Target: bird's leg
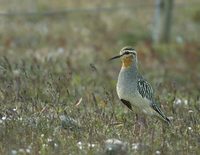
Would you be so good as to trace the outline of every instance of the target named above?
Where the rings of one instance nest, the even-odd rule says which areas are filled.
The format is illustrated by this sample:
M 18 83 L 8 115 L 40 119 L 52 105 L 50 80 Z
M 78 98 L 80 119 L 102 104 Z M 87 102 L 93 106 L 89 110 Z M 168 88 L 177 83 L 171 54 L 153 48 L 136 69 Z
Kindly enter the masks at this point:
M 147 123 L 146 118 L 145 116 L 141 116 L 137 114 L 136 115 L 136 120 L 138 123 L 139 124 L 142 126 L 144 126 L 146 129 L 148 127 Z
M 138 115 L 137 113 L 136 115 L 136 121 L 135 130 L 134 128 L 135 133 L 141 135 L 143 128 L 147 128 L 147 125 L 146 118 Z

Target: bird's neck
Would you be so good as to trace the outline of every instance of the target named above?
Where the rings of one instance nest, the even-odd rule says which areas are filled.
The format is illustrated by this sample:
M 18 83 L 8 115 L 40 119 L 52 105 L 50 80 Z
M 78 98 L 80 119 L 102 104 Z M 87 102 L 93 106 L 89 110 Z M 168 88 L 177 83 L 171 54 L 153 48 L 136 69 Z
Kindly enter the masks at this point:
M 133 63 L 133 59 L 130 57 L 127 57 L 123 58 L 122 62 L 122 66 L 123 68 L 127 68 L 131 67 Z
M 126 65 L 122 63 L 121 72 L 125 74 L 131 74 L 133 76 L 137 76 L 138 74 L 138 70 L 137 63 L 132 63 L 128 66 L 124 66 Z
M 122 59 L 122 68 L 128 68 L 126 69 L 130 68 L 137 69 L 137 59 L 133 59 L 133 57 L 131 56 L 129 56 Z
M 138 67 L 137 66 L 137 62 L 134 62 L 133 59 L 127 58 L 126 58 L 122 60 L 122 69 L 125 69 L 130 70 L 128 69 L 133 70 L 137 71 Z

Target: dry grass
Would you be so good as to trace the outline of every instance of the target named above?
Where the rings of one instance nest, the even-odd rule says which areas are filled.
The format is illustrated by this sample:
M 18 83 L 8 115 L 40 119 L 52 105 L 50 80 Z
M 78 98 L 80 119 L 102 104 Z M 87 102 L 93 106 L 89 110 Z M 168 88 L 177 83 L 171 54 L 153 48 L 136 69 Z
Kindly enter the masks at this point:
M 64 15 L 47 17 L 35 16 L 1 17 L 0 34 L 1 32 L 0 59 L 0 154 L 105 154 L 105 141 L 110 138 L 115 138 L 127 143 L 127 154 L 159 154 L 199 154 L 200 123 L 199 119 L 200 103 L 199 92 L 200 84 L 199 80 L 200 76 L 199 32 L 197 28 L 200 24 L 193 20 L 194 10 L 200 9 L 195 6 L 193 10 L 178 8 L 187 16 L 187 23 L 183 26 L 183 17 L 175 14 L 175 19 L 172 37 L 172 43 L 168 45 L 159 45 L 153 46 L 150 42 L 150 33 L 153 9 L 137 9 L 119 10 L 110 12 L 82 13 L 73 13 Z M 156 91 L 156 97 L 167 115 L 173 119 L 173 127 L 167 128 L 156 119 L 147 118 L 148 126 L 139 130 L 134 114 L 127 110 L 120 102 L 116 95 L 115 86 L 119 69 L 119 62 L 107 63 L 107 59 L 116 54 L 126 44 L 135 46 L 139 54 L 141 72 L 151 83 Z M 85 3 L 81 1 L 74 2 L 55 2 L 39 1 L 33 6 L 24 3 L 18 10 L 25 6 L 38 10 L 45 10 L 57 8 L 84 6 L 98 6 L 103 4 L 99 2 Z M 7 10 L 12 5 L 2 1 L 1 9 Z M 114 1 L 105 2 L 105 6 L 114 6 Z M 189 35 L 191 31 L 196 33 L 193 35 Z M 132 2 L 127 0 L 127 4 Z

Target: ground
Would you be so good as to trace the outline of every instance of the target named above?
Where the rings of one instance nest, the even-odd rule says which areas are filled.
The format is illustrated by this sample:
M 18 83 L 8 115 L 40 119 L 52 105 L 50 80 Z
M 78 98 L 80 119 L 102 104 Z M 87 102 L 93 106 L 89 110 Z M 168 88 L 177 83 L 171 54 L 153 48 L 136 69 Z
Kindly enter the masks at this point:
M 151 44 L 151 33 L 153 14 L 153 3 L 143 4 L 139 1 L 133 4 L 127 0 L 125 4 L 131 3 L 130 7 L 113 1 L 102 3 L 98 2 L 89 4 L 78 2 L 48 2 L 44 0 L 36 3 L 29 1 L 24 2 L 13 10 L 16 1 L 2 3 L 1 7 L 2 11 L 16 12 L 37 11 L 43 12 L 51 10 L 62 9 L 67 7 L 74 8 L 80 7 L 125 6 L 116 10 L 106 11 L 73 11 L 68 13 L 52 15 L 20 15 L 0 16 L 1 23 L 0 28 L 0 143 L 0 154 L 101 154 L 106 153 L 106 140 L 114 138 L 123 142 L 126 146 L 126 154 L 200 154 L 200 148 L 200 79 L 200 65 L 199 24 L 200 20 L 199 16 L 200 8 L 196 0 L 190 3 L 178 1 L 174 13 L 174 21 L 172 29 L 171 44 Z M 150 82 L 154 89 L 156 98 L 162 109 L 172 121 L 172 126 L 167 126 L 157 119 L 143 116 L 147 122 L 147 126 L 138 127 L 136 115 L 127 109 L 118 99 L 115 88 L 118 74 L 120 69 L 120 61 L 106 62 L 110 57 L 117 55 L 121 48 L 127 45 L 131 45 L 138 51 L 139 67 L 140 72 Z

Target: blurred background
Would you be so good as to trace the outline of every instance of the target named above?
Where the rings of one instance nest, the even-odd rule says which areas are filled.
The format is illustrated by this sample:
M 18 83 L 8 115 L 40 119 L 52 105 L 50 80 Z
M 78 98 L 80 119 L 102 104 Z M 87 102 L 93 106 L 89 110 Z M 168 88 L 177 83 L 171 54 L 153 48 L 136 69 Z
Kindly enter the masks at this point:
M 46 48 L 44 47 L 62 48 L 67 50 L 71 48 L 81 49 L 83 53 L 91 50 L 96 51 L 102 51 L 102 48 L 110 48 L 114 50 L 122 46 L 129 44 L 135 46 L 139 44 L 148 44 L 161 42 L 165 43 L 170 41 L 175 44 L 195 43 L 199 38 L 199 20 L 200 22 L 199 4 L 198 0 L 192 0 L 189 2 L 185 0 L 170 0 L 166 2 L 162 0 L 150 0 L 146 1 L 134 0 L 126 0 L 122 2 L 117 2 L 112 0 L 106 1 L 97 0 L 93 1 L 86 0 L 86 1 L 77 0 L 73 1 L 69 0 L 50 1 L 44 0 L 38 1 L 40 0 L 12 0 L 8 1 L 1 1 L 0 10 L 1 28 L 0 26 L 1 38 L 1 48 L 5 47 L 14 48 L 24 47 L 31 48 Z
M 66 57 L 70 61 L 82 62 L 87 66 L 91 63 L 97 66 L 101 65 L 105 60 L 111 56 L 116 55 L 123 46 L 131 45 L 138 51 L 145 70 L 149 65 L 158 69 L 161 63 L 161 69 L 176 69 L 183 72 L 187 72 L 187 74 L 181 75 L 177 75 L 184 80 L 194 78 L 193 80 L 198 79 L 196 73 L 199 68 L 199 62 L 200 58 L 199 54 L 200 24 L 200 4 L 198 0 L 169 0 L 165 2 L 162 0 L 149 0 L 147 1 L 133 0 L 116 1 L 112 0 L 107 1 L 97 0 L 93 1 L 87 0 L 82 1 L 80 0 L 62 0 L 56 1 L 50 0 L 14 0 L 2 1 L 0 7 L 0 18 L 1 22 L 0 27 L 0 43 L 0 54 L 6 56 L 10 59 L 30 58 L 34 58 L 40 61 L 45 61 L 45 59 L 58 59 Z M 178 73 L 171 73 L 173 75 Z
M 109 138 L 117 138 L 130 144 L 127 150 L 131 151 L 139 146 L 145 147 L 148 154 L 150 150 L 152 154 L 167 152 L 174 154 L 199 154 L 199 139 L 200 123 L 199 119 L 200 109 L 200 34 L 200 0 L 194 0 L 123 0 L 119 1 L 113 0 L 0 0 L 0 138 L 0 154 L 15 154 L 22 149 L 22 153 L 45 154 L 54 154 L 58 152 L 62 154 L 86 154 L 101 151 L 104 146 L 105 140 Z M 116 95 L 115 87 L 120 65 L 119 61 L 108 63 L 107 60 L 111 57 L 118 54 L 121 48 L 128 45 L 134 47 L 138 53 L 140 71 L 151 84 L 155 90 L 157 98 L 165 112 L 173 121 L 174 131 L 165 133 L 160 124 L 150 120 L 150 126 L 141 135 L 137 134 L 134 115 L 121 105 Z M 81 148 L 84 143 L 85 150 Z M 94 150 L 88 146 L 93 146 Z

